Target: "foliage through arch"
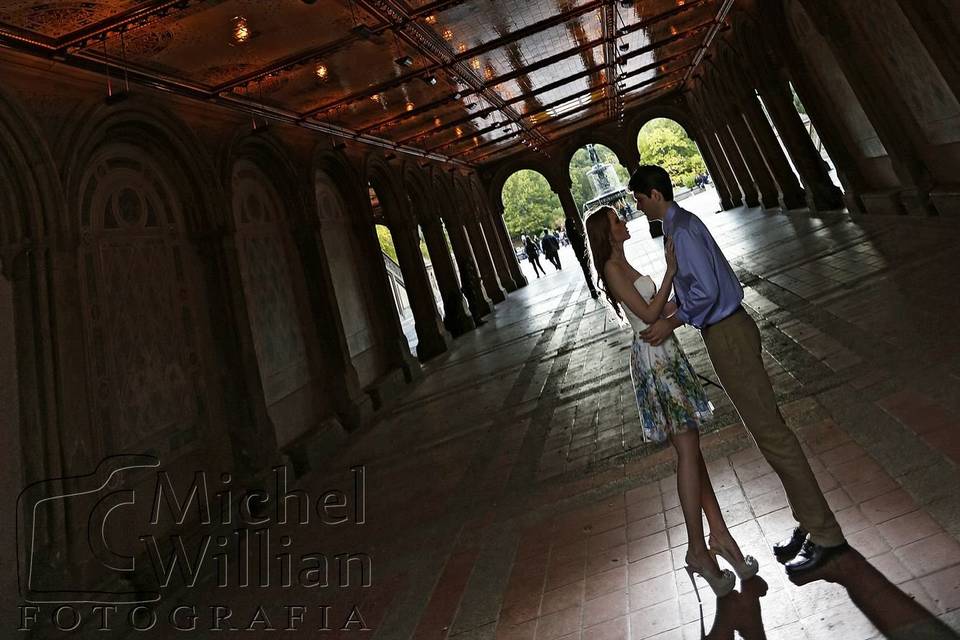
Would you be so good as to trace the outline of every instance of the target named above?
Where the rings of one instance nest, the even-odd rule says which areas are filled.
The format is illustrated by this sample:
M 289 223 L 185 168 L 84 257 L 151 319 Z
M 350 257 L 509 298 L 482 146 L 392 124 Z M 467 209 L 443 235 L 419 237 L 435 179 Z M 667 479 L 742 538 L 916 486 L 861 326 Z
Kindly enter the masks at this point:
M 667 170 L 676 185 L 681 184 L 689 188 L 694 187 L 696 176 L 707 172 L 706 166 L 695 143 L 681 126 L 673 120 L 665 118 L 656 118 L 645 124 L 639 133 L 637 142 L 642 164 L 657 164 Z
M 564 216 L 559 198 L 552 190 L 546 178 L 535 170 L 523 169 L 512 174 L 503 185 L 502 200 L 504 207 L 504 219 L 508 232 L 515 241 L 522 235 L 541 231 L 544 227 L 552 229 L 563 224 Z

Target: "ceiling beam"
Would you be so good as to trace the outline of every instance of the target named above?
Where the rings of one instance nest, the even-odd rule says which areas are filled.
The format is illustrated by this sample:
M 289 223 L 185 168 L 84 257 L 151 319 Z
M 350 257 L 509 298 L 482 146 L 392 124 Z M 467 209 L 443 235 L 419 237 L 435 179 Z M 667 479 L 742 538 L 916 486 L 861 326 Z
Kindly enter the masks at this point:
M 556 119 L 549 121 L 537 126 L 537 128 L 544 128 L 554 124 L 555 120 L 564 119 L 588 109 L 597 106 L 599 102 L 590 102 L 564 113 L 559 115 Z M 476 150 L 490 145 L 506 141 L 515 136 L 515 134 L 508 134 L 472 148 L 449 154 L 453 158 L 471 153 Z M 642 82 L 627 90 L 635 90 L 659 82 L 668 77 L 675 75 L 680 72 L 686 70 L 687 67 L 680 67 L 664 75 L 657 76 Z M 681 80 L 675 80 L 649 90 L 641 96 L 637 96 L 637 99 L 649 97 L 648 95 L 666 87 L 680 84 Z M 636 99 L 631 104 L 636 104 Z M 556 132 L 550 131 L 551 135 Z M 477 160 L 471 160 L 472 163 Z
M 457 53 L 448 64 L 434 64 L 414 72 L 390 80 L 373 87 L 351 94 L 310 111 L 305 116 L 310 117 L 368 97 L 406 83 L 426 74 L 433 74 L 447 69 L 455 63 L 467 61 L 478 56 L 537 33 L 543 30 L 571 20 L 600 7 L 607 0 L 594 0 L 586 4 L 566 11 L 495 39 L 461 53 Z M 365 0 L 357 0 L 363 5 Z
M 457 56 L 449 44 L 430 28 L 416 21 L 405 20 L 404 7 L 396 0 L 356 0 L 365 8 L 374 13 L 381 13 L 386 18 L 403 25 L 398 31 L 399 35 L 404 38 L 425 56 L 454 70 L 459 80 L 476 91 L 489 103 L 497 108 L 507 120 L 513 121 L 526 135 L 534 147 L 545 145 L 550 141 L 527 126 L 523 121 L 521 115 L 503 101 L 499 95 L 485 84 L 483 79 L 477 76 L 466 62 L 456 60 Z

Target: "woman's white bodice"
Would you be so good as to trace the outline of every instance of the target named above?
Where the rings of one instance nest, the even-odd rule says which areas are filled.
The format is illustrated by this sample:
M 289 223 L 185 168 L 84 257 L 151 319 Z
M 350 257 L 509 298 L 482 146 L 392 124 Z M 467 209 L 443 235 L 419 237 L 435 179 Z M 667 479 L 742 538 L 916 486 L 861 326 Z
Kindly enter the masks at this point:
M 638 278 L 634 281 L 634 286 L 640 295 L 649 303 L 656 294 L 656 285 L 652 278 L 645 275 Z M 624 312 L 634 331 L 639 332 L 645 330 L 648 326 L 645 322 L 634 314 L 627 306 L 622 304 Z

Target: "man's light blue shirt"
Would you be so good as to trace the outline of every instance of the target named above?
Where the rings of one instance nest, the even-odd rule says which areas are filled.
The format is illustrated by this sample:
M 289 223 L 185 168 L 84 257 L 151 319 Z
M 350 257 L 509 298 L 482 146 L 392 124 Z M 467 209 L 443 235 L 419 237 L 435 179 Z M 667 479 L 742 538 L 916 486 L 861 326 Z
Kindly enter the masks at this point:
M 737 277 L 709 231 L 699 218 L 672 202 L 663 220 L 664 234 L 673 240 L 678 264 L 678 270 L 673 283 L 676 302 L 678 306 L 677 317 L 685 323 L 701 329 L 728 317 L 739 308 L 743 297 L 743 289 Z

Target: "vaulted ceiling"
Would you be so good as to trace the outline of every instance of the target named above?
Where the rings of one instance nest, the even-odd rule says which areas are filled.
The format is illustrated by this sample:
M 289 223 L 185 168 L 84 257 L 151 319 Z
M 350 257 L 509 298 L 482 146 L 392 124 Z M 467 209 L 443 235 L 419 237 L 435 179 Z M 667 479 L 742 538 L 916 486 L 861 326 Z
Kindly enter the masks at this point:
M 539 149 L 579 128 L 620 118 L 624 110 L 682 87 L 734 0 L 313 0 L 45 0 L 4 0 L 0 5 L 0 44 L 111 75 L 115 84 L 125 77 L 157 84 L 186 95 L 258 112 L 265 116 L 399 150 L 474 165 L 493 161 L 527 148 Z

